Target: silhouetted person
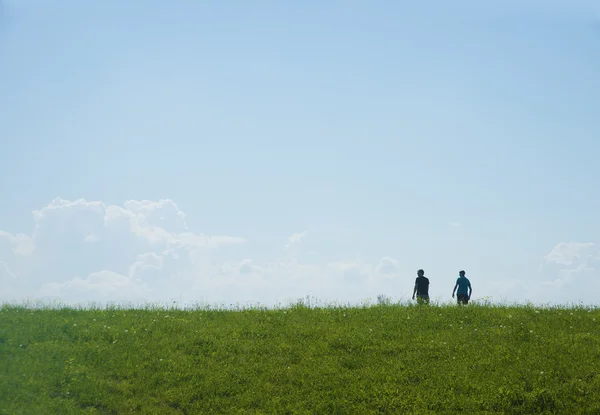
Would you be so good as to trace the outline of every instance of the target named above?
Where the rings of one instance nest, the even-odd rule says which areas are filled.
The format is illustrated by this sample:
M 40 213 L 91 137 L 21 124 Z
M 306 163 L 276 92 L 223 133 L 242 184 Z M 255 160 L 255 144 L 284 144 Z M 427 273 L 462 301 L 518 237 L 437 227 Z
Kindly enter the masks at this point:
M 412 298 L 414 301 L 416 293 L 417 297 L 417 303 L 429 303 L 429 294 L 428 292 L 429 288 L 429 283 L 430 285 L 429 279 L 424 276 L 424 272 L 421 268 L 420 270 L 418 270 L 413 293 Z
M 461 270 L 459 273 L 459 277 L 456 282 L 456 284 L 453 290 L 452 297 L 453 299 L 456 291 L 457 297 L 457 304 L 468 304 L 472 293 L 472 289 L 470 281 L 465 276 L 465 271 Z

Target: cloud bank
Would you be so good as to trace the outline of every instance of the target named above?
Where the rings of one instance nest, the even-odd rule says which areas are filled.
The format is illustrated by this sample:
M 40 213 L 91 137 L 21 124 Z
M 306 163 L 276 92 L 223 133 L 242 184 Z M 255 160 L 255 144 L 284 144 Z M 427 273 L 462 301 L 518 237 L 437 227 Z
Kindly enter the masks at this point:
M 293 233 L 287 240 L 282 241 L 281 249 L 269 262 L 257 263 L 251 258 L 216 260 L 228 255 L 214 255 L 216 249 L 226 252 L 233 245 L 252 244 L 241 236 L 209 235 L 193 232 L 187 225 L 186 216 L 172 200 L 130 200 L 119 206 L 81 199 L 73 201 L 57 198 L 47 206 L 33 212 L 35 227 L 31 235 L 0 232 L 0 301 L 56 301 L 67 304 L 122 302 L 141 304 L 149 302 L 176 302 L 191 304 L 262 304 L 266 305 L 285 304 L 310 296 L 328 302 L 358 303 L 367 300 L 374 301 L 380 294 L 396 299 L 408 299 L 412 292 L 413 273 L 394 258 L 383 257 L 375 263 L 353 260 L 319 263 L 300 262 L 294 253 L 298 247 L 310 240 L 306 231 Z M 600 288 L 600 249 L 595 243 L 558 243 L 542 260 L 539 275 L 506 281 L 479 280 L 474 286 L 478 298 L 486 296 L 508 300 L 547 302 L 595 302 Z

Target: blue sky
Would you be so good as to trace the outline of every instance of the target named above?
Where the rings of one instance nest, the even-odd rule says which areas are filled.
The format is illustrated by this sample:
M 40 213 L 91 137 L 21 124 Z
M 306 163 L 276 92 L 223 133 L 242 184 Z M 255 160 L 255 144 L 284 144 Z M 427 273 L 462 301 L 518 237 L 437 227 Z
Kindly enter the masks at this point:
M 562 301 L 588 300 L 600 292 L 600 271 L 593 266 L 600 260 L 597 180 L 600 176 L 600 13 L 593 3 L 511 3 L 481 5 L 379 1 L 226 2 L 104 2 L 3 0 L 0 16 L 0 189 L 0 229 L 11 242 L 3 255 L 7 287 L 23 281 L 14 295 L 44 297 L 43 287 L 56 283 L 54 295 L 71 300 L 86 299 L 87 291 L 64 291 L 75 284 L 129 284 L 134 277 L 125 265 L 148 253 L 162 256 L 174 241 L 133 247 L 123 238 L 84 254 L 97 260 L 97 269 L 78 269 L 76 254 L 87 246 L 77 232 L 99 235 L 82 210 L 89 209 L 102 217 L 110 206 L 124 206 L 125 201 L 169 199 L 186 217 L 186 232 L 244 239 L 200 254 L 213 268 L 186 267 L 186 284 L 173 280 L 173 270 L 163 267 L 159 276 L 176 294 L 201 273 L 214 278 L 197 288 L 208 302 L 216 281 L 227 285 L 213 297 L 223 301 L 280 301 L 309 292 L 328 298 L 352 299 L 351 291 L 385 288 L 391 297 L 408 296 L 416 269 L 423 267 L 432 280 L 432 294 L 448 299 L 458 269 L 466 269 L 478 294 L 517 300 Z M 223 270 L 253 261 L 257 285 L 288 287 L 268 297 L 239 289 L 247 283 L 246 276 Z M 328 265 L 345 263 L 360 269 L 355 279 L 330 276 Z M 35 248 L 27 258 L 15 259 L 15 237 L 23 233 Z M 65 215 L 31 215 L 59 197 Z M 300 279 L 296 266 L 315 275 L 293 291 L 288 281 Z M 140 217 L 135 221 L 179 235 L 171 222 L 161 225 Z M 86 204 L 71 201 L 103 202 L 101 214 Z M 292 250 L 283 248 L 292 234 L 299 234 Z M 151 292 L 161 291 L 142 279 L 137 282 Z M 388 273 L 377 267 L 388 260 L 394 264 Z M 113 272 L 98 283 L 95 272 Z M 42 272 L 52 255 L 52 273 Z M 539 283 L 562 289 L 538 290 Z M 321 282 L 334 280 L 328 292 Z M 178 240 L 177 249 L 191 247 Z

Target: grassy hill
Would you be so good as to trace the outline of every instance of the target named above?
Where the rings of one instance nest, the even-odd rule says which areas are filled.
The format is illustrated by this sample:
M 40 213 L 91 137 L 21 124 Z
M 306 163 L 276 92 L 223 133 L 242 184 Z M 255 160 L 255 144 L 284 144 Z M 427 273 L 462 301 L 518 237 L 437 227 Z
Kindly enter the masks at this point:
M 5 305 L 0 312 L 0 414 L 107 414 L 130 413 L 159 414 L 276 414 L 499 413 L 530 414 L 537 413 L 600 414 L 600 309 L 569 308 L 498 307 L 471 305 L 465 307 L 380 305 L 368 307 L 308 307 L 300 305 L 285 309 L 198 310 L 152 309 L 33 309 Z

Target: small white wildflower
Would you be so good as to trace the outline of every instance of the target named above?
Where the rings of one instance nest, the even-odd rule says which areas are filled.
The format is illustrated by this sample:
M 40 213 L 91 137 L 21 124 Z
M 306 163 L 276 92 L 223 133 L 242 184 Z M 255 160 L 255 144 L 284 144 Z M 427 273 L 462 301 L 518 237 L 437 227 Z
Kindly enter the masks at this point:
M 536 310 L 535 313 L 538 314 L 541 312 L 538 310 Z
M 533 333 L 533 330 L 528 331 L 531 333 Z
M 573 326 L 570 326 L 570 329 L 573 329 Z
M 128 333 L 128 329 L 127 330 L 126 328 L 125 333 Z
M 75 323 L 72 325 L 75 327 L 78 325 Z
M 474 331 L 477 331 L 479 329 L 475 328 Z
M 573 314 L 574 313 L 570 313 L 571 317 Z
M 113 341 L 113 344 L 115 344 L 118 340 L 117 339 Z
M 544 371 L 541 371 L 540 374 L 543 375 L 544 373 Z
M 94 317 L 93 321 L 96 322 L 96 319 Z
M 514 316 L 510 315 L 507 317 L 511 318 Z
M 164 359 L 160 359 L 161 363 L 163 360 Z
M 368 330 L 371 332 L 374 330 L 372 329 Z
M 500 325 L 500 328 L 503 328 L 503 325 Z

